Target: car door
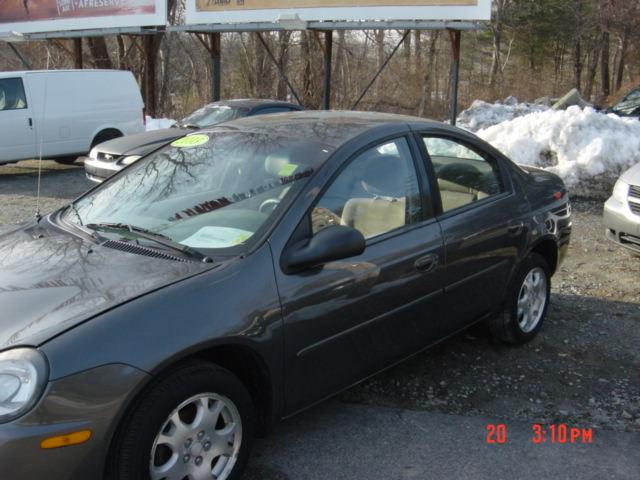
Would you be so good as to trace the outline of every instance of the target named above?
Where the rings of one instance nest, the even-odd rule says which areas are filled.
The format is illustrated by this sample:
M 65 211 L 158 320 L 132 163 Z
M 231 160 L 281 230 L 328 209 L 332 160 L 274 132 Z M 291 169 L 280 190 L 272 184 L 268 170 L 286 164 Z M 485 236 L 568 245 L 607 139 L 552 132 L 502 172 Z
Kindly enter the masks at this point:
M 467 326 L 475 320 L 491 312 L 501 303 L 511 274 L 526 245 L 526 219 L 529 212 L 528 203 L 524 195 L 510 177 L 507 168 L 499 159 L 466 139 L 449 136 L 421 134 L 422 145 L 429 160 L 426 168 L 431 174 L 433 190 L 436 194 L 433 201 L 438 205 L 438 219 L 443 232 L 446 263 L 444 307 L 441 329 L 443 335 L 449 335 Z
M 36 156 L 36 145 L 33 118 L 29 106 L 22 78 L 18 77 L 0 79 L 0 133 L 0 162 L 22 159 L 32 158 Z
M 346 225 L 360 230 L 367 239 L 366 251 L 358 257 L 330 263 L 319 269 L 288 275 L 276 268 L 284 320 L 286 397 L 287 411 L 291 413 L 342 389 L 428 345 L 436 336 L 438 311 L 442 294 L 442 242 L 441 231 L 421 193 L 423 168 L 416 169 L 415 156 L 417 148 L 412 138 L 401 137 L 378 144 L 355 156 L 333 179 L 303 220 L 299 228 L 308 229 L 311 235 L 331 225 Z

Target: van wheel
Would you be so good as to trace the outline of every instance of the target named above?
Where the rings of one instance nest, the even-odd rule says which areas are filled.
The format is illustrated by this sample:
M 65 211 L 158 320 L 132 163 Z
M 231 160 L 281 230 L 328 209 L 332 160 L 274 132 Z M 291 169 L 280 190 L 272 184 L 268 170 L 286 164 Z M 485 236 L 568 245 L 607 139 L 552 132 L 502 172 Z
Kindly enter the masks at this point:
M 107 129 L 109 130 L 104 130 L 98 133 L 91 143 L 91 148 L 92 148 L 99 144 L 113 139 L 118 138 L 123 136 L 121 132 L 117 130 L 113 129 Z
M 69 165 L 74 164 L 77 159 L 77 156 L 71 156 L 69 157 L 61 157 L 53 159 L 56 163 L 64 165 Z
M 495 338 L 510 344 L 525 344 L 534 338 L 541 328 L 549 305 L 551 288 L 550 269 L 544 257 L 536 253 L 532 253 L 524 260 L 511 285 L 502 311 L 489 321 L 489 325 L 491 332 Z
M 242 383 L 230 371 L 209 363 L 190 363 L 173 371 L 152 385 L 125 419 L 112 456 L 110 473 L 106 476 L 111 480 L 166 480 L 201 479 L 232 480 L 240 478 L 248 459 L 254 434 L 255 412 L 251 397 Z

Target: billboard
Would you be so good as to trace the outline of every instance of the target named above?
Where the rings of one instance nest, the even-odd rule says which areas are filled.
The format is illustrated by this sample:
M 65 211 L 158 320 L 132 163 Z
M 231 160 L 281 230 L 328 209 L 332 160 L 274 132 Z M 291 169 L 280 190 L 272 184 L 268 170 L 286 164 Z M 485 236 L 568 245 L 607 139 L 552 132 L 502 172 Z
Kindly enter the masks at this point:
M 118 27 L 132 27 L 166 25 L 166 0 L 0 0 L 0 32 L 13 32 L 26 33 L 111 28 Z
M 213 23 L 236 23 L 275 22 L 282 16 L 290 17 L 295 14 L 305 21 L 340 21 L 411 20 L 441 21 L 446 20 L 489 20 L 491 16 L 491 0 L 319 0 L 186 0 L 186 24 Z

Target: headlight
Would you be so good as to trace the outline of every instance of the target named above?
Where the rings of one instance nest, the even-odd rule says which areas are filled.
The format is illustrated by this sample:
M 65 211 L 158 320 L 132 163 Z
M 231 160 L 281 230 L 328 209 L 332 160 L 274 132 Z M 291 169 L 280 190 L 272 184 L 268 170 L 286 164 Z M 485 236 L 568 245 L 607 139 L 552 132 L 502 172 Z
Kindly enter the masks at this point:
M 141 158 L 141 156 L 137 155 L 130 155 L 132 156 L 127 156 L 118 162 L 123 166 L 127 166 L 135 162 Z
M 613 193 L 613 197 L 619 200 L 626 201 L 629 193 L 629 184 L 620 180 L 618 180 L 614 188 Z
M 98 151 L 97 147 L 93 147 L 95 148 L 92 148 L 89 154 L 89 157 L 92 159 L 97 160 L 98 156 Z
M 48 366 L 44 357 L 39 351 L 29 348 L 17 348 L 0 353 L 0 424 L 11 421 L 21 416 L 32 408 L 39 399 L 48 380 Z

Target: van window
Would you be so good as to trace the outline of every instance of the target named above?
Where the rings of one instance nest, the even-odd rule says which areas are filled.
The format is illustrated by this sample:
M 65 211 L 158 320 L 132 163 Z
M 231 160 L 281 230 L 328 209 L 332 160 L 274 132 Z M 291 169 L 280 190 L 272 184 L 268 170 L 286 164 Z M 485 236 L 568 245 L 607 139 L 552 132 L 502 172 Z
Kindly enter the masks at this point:
M 10 110 L 27 109 L 27 104 L 26 97 L 22 81 L 20 78 L 6 78 L 4 79 L 0 79 L 0 111 Z

